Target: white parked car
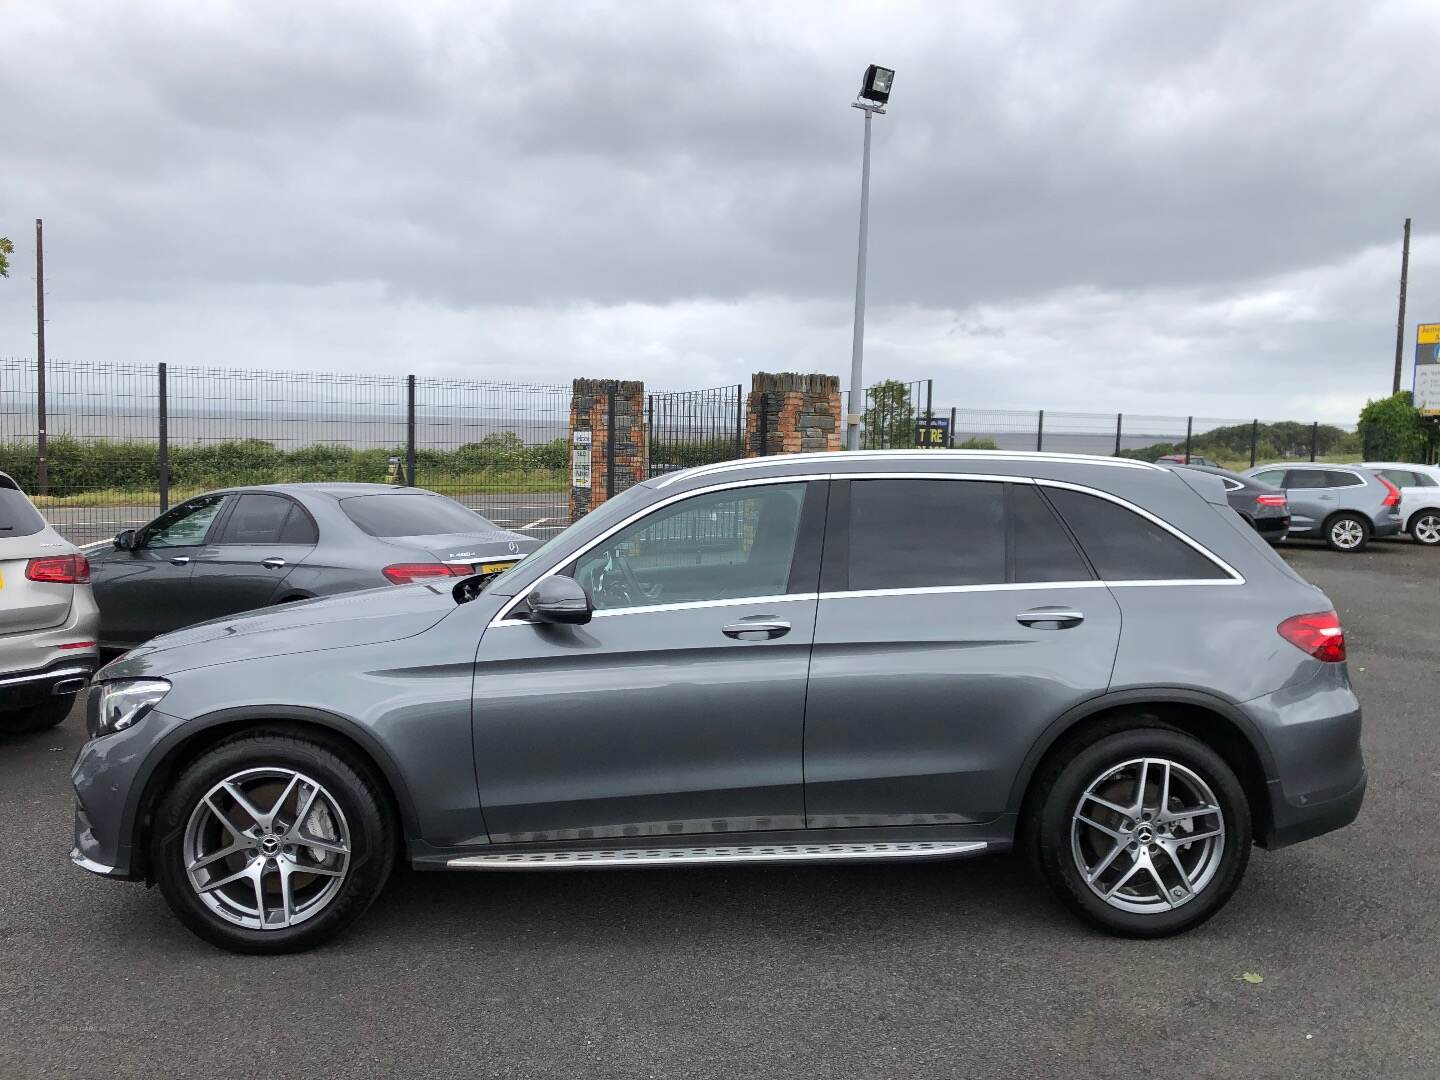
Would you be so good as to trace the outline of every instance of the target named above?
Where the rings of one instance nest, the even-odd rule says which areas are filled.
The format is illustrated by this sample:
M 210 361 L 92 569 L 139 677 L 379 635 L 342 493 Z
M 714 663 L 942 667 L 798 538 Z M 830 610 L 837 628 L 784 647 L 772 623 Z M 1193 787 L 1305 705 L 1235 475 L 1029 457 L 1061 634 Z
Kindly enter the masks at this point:
M 1440 545 L 1440 467 L 1410 463 L 1376 462 L 1363 462 L 1364 466 L 1377 472 L 1399 488 L 1401 495 L 1400 508 L 1404 531 L 1417 543 L 1427 546 Z
M 39 730 L 61 723 L 98 664 L 98 610 L 90 589 L 89 565 L 81 551 L 53 530 L 10 476 L 0 472 L 0 735 Z

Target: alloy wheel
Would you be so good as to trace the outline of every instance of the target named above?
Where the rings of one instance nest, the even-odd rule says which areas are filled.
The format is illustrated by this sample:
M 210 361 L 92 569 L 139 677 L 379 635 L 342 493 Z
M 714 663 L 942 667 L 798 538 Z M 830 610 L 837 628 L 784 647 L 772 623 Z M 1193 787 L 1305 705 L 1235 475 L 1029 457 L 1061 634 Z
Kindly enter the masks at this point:
M 1440 544 L 1440 515 L 1430 514 L 1425 514 L 1416 519 L 1411 528 L 1412 537 L 1417 541 L 1423 544 L 1430 545 Z
M 1128 912 L 1150 914 L 1172 910 L 1192 901 L 1212 882 L 1222 862 L 1225 842 L 1225 818 L 1211 787 L 1196 772 L 1170 759 L 1145 757 L 1108 767 L 1087 786 L 1073 811 L 1071 823 L 1071 854 L 1086 886 L 1109 906 Z
M 1364 528 L 1361 523 L 1351 518 L 1342 518 L 1333 524 L 1330 531 L 1331 542 L 1338 548 L 1345 550 L 1351 550 L 1363 543 L 1365 535 Z
M 234 773 L 213 786 L 195 805 L 187 823 L 182 850 L 189 883 L 205 907 L 232 924 L 258 930 L 276 930 L 296 925 L 320 913 L 337 896 L 349 870 L 352 848 L 350 830 L 338 802 L 320 783 L 295 770 L 282 767 L 258 767 Z

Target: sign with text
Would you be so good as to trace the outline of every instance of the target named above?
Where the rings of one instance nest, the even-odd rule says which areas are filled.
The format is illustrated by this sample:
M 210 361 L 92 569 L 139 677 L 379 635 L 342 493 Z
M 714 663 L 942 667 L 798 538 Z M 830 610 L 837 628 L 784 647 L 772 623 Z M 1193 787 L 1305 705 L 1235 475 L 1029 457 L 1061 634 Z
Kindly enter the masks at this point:
M 950 426 L 948 417 L 919 418 L 916 422 L 915 445 L 922 448 L 945 448 L 949 446 Z
M 592 450 L 593 432 L 589 430 L 577 430 L 573 432 L 572 453 L 572 488 L 590 488 L 592 476 Z
M 1415 405 L 1424 415 L 1440 416 L 1440 323 L 1417 325 L 1417 331 L 1414 370 L 1413 396 Z

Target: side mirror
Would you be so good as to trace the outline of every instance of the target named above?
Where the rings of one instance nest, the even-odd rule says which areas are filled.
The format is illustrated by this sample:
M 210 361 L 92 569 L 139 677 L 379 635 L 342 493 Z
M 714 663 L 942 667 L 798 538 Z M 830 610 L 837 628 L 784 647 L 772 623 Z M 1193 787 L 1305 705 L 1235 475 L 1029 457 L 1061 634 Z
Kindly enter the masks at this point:
M 135 545 L 136 533 L 135 529 L 126 529 L 117 534 L 112 542 L 115 549 L 120 550 L 133 550 Z
M 535 620 L 542 623 L 575 625 L 588 623 L 592 619 L 593 605 L 586 589 L 571 577 L 557 575 L 541 581 L 526 599 L 527 610 Z

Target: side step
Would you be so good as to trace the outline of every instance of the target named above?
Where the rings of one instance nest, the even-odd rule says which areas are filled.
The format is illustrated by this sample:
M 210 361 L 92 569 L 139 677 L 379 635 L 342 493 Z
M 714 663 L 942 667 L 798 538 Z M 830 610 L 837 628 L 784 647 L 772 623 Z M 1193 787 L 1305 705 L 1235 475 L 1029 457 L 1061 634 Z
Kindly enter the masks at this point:
M 444 867 L 457 870 L 508 870 L 601 867 L 826 862 L 845 862 L 875 859 L 886 860 L 944 859 L 983 853 L 988 845 L 981 841 L 950 842 L 920 841 L 902 842 L 734 845 L 720 846 L 623 848 L 551 851 L 502 851 L 449 858 Z

